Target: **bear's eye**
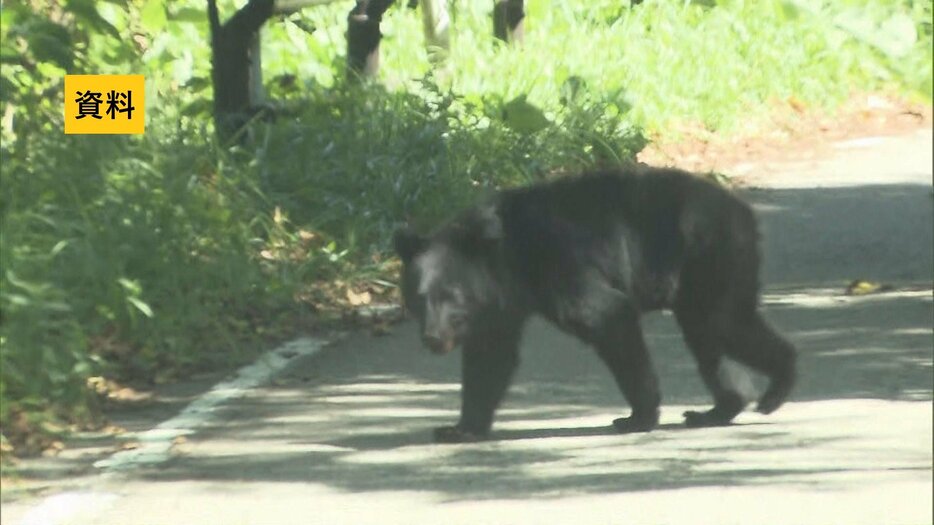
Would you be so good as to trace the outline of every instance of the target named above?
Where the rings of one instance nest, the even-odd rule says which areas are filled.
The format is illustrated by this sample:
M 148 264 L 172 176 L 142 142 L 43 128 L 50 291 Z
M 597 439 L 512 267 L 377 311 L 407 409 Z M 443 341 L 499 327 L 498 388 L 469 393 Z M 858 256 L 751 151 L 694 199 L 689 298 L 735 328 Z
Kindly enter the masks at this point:
M 466 314 L 462 312 L 453 312 L 449 314 L 448 321 L 452 328 L 456 330 L 462 327 L 466 324 L 468 318 Z

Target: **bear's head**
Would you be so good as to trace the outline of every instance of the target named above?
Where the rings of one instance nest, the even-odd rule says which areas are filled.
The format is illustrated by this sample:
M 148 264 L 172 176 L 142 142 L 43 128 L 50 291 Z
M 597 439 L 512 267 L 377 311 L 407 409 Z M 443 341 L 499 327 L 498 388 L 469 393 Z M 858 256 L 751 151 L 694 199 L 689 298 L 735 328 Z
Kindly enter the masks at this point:
M 458 347 L 485 322 L 483 318 L 493 313 L 502 300 L 502 290 L 496 279 L 494 269 L 501 233 L 498 217 L 493 212 L 476 209 L 428 237 L 420 235 L 407 228 L 397 231 L 393 240 L 395 250 L 403 262 L 401 289 L 405 307 L 419 322 L 423 344 L 434 353 L 445 354 Z

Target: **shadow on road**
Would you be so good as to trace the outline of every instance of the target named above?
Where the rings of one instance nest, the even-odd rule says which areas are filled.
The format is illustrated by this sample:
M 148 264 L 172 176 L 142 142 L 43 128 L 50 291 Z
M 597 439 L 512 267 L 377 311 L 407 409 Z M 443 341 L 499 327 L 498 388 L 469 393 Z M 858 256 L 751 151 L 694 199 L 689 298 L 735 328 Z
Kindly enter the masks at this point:
M 909 282 L 931 286 L 934 266 L 934 195 L 929 184 L 870 185 L 838 188 L 796 189 L 753 189 L 742 191 L 743 196 L 755 206 L 763 233 L 763 249 L 765 257 L 763 280 L 768 286 L 787 285 L 829 286 L 837 289 L 856 278 Z
M 748 191 L 762 218 L 765 240 L 766 316 L 800 348 L 800 382 L 789 404 L 770 417 L 745 413 L 730 427 L 687 431 L 680 424 L 681 410 L 711 403 L 675 325 L 669 315 L 651 314 L 643 323 L 656 363 L 664 394 L 663 426 L 650 434 L 616 436 L 608 423 L 626 411 L 624 402 L 596 356 L 581 344 L 537 321 L 530 325 L 523 347 L 523 366 L 497 420 L 492 441 L 466 445 L 430 444 L 430 428 L 457 420 L 459 359 L 433 357 L 420 349 L 411 324 L 402 324 L 386 338 L 355 334 L 324 354 L 295 365 L 277 384 L 224 408 L 218 422 L 180 447 L 180 456 L 161 468 L 139 473 L 153 480 L 228 480 L 312 483 L 344 491 L 431 491 L 449 500 L 542 497 L 700 487 L 775 484 L 828 488 L 828 479 L 852 480 L 871 475 L 930 475 L 930 403 L 934 389 L 932 362 L 934 308 L 932 304 L 932 203 L 930 186 L 905 185 L 812 190 Z M 856 277 L 895 283 L 896 292 L 858 298 L 842 296 L 845 284 Z

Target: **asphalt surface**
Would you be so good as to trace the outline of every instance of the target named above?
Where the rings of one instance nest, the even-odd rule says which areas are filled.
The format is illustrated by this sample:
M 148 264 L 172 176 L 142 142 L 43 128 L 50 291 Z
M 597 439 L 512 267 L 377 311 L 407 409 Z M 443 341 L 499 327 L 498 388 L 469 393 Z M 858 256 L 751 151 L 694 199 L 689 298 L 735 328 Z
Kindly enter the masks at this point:
M 746 411 L 729 428 L 687 429 L 681 425 L 681 412 L 711 403 L 670 315 L 647 315 L 643 326 L 659 373 L 664 398 L 661 429 L 647 434 L 616 435 L 609 422 L 629 410 L 593 351 L 537 320 L 526 331 L 519 374 L 498 416 L 491 442 L 441 446 L 430 442 L 430 428 L 456 421 L 459 404 L 459 358 L 433 356 L 421 349 L 411 323 L 400 324 L 386 337 L 352 334 L 314 354 L 292 359 L 277 377 L 213 405 L 193 433 L 174 439 L 166 459 L 117 470 L 106 468 L 67 488 L 3 503 L 3 524 L 485 524 L 613 524 L 617 523 L 738 524 L 932 524 L 932 410 L 934 339 L 934 209 L 930 130 L 915 134 L 840 144 L 820 162 L 763 166 L 769 177 L 747 178 L 744 194 L 757 208 L 764 233 L 765 316 L 800 348 L 800 382 L 789 403 L 769 417 Z M 846 285 L 856 278 L 892 285 L 890 292 L 859 297 L 843 296 Z

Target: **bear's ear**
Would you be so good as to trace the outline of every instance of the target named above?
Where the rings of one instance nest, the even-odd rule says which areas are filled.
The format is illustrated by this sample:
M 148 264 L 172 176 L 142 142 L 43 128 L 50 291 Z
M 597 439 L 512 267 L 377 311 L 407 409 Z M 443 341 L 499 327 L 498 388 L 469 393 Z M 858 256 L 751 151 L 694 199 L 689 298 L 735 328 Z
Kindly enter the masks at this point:
M 461 243 L 472 252 L 477 251 L 485 253 L 492 246 L 503 238 L 503 229 L 501 221 L 496 209 L 492 206 L 479 206 L 461 223 L 460 234 Z
M 502 239 L 503 235 L 503 231 L 502 222 L 495 206 L 491 205 L 485 205 L 478 208 L 476 219 L 477 221 L 477 232 L 481 240 L 486 241 L 497 241 Z
M 393 238 L 393 245 L 396 252 L 403 261 L 407 262 L 424 250 L 427 240 L 422 236 L 418 234 L 408 227 L 404 227 L 396 231 Z

